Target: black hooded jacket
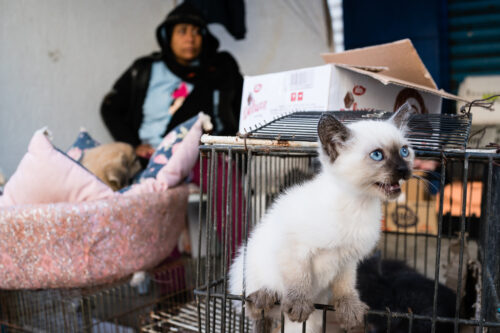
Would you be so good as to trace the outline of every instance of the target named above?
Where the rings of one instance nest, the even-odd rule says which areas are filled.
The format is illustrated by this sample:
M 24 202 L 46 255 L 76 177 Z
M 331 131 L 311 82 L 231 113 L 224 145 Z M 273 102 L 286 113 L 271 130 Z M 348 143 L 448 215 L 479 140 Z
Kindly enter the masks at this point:
M 235 60 L 228 52 L 217 52 L 219 41 L 208 31 L 204 18 L 198 10 L 187 3 L 183 3 L 171 12 L 157 29 L 156 35 L 162 51 L 135 60 L 116 82 L 111 90 L 105 97 L 101 106 L 101 114 L 104 122 L 115 140 L 129 143 L 134 146 L 141 144 L 138 132 L 143 120 L 143 106 L 148 88 L 153 62 L 164 61 L 169 69 L 180 78 L 195 85 L 192 92 L 188 95 L 182 106 L 176 111 L 165 130 L 165 134 L 181 123 L 202 111 L 210 115 L 215 126 L 214 133 L 220 135 L 235 135 L 238 129 L 241 98 L 243 79 Z M 176 23 L 191 23 L 199 26 L 202 34 L 202 49 L 197 66 L 182 66 L 175 61 L 170 46 L 170 39 L 172 30 Z M 216 114 L 214 114 L 214 103 L 213 98 L 215 89 L 219 91 L 219 101 Z

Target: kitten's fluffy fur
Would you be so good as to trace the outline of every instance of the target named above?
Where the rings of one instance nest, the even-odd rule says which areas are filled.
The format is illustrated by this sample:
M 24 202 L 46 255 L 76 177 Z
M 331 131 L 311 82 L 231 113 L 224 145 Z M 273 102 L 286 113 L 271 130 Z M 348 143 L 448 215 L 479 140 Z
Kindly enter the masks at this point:
M 406 104 L 388 121 L 365 120 L 345 126 L 330 114 L 323 115 L 318 124 L 320 143 L 319 155 L 323 170 L 312 180 L 290 189 L 274 203 L 250 235 L 247 245 L 241 248 L 230 269 L 229 278 L 229 293 L 241 295 L 245 283 L 247 314 L 253 319 L 256 332 L 267 331 L 270 326 L 270 318 L 280 318 L 280 309 L 285 313 L 285 332 L 302 332 L 302 321 L 307 320 L 307 332 L 318 332 L 321 328 L 322 311 L 314 311 L 313 303 L 327 303 L 332 291 L 337 314 L 347 327 L 353 325 L 361 320 L 367 306 L 360 301 L 355 285 L 357 263 L 371 251 L 379 239 L 382 200 L 396 198 L 400 192 L 399 185 L 411 175 L 414 153 L 409 149 L 409 157 L 400 157 L 400 148 L 409 146 L 403 132 L 410 109 Z M 369 155 L 376 150 L 381 150 L 384 155 L 383 161 L 376 161 Z M 277 301 L 281 301 L 281 309 L 273 304 Z M 260 316 L 264 309 L 264 319 Z
M 397 260 L 382 260 L 378 254 L 363 261 L 358 268 L 357 283 L 361 299 L 373 310 L 386 311 L 387 307 L 393 312 L 407 313 L 410 308 L 413 314 L 433 316 L 434 281 L 430 280 L 402 262 Z M 436 311 L 438 317 L 454 317 L 456 294 L 450 289 L 438 283 L 438 301 Z M 378 333 L 387 332 L 387 317 L 375 315 L 368 315 L 366 322 L 366 331 L 370 333 Z M 397 333 L 408 332 L 409 321 L 405 318 L 391 318 L 390 333 Z M 414 319 L 412 325 L 412 333 L 424 333 L 431 332 L 431 321 Z M 438 322 L 436 326 L 436 332 L 442 333 L 453 332 L 453 324 Z
M 99 146 L 85 151 L 81 164 L 114 190 L 115 191 L 127 186 L 132 177 L 142 168 L 136 156 L 133 147 L 127 143 L 115 142 L 116 143 L 104 144 Z

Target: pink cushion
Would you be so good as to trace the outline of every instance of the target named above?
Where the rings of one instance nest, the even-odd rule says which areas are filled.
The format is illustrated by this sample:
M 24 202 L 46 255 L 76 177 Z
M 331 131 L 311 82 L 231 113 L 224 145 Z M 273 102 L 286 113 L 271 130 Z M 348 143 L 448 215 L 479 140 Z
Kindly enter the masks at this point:
M 0 207 L 23 204 L 68 202 L 77 202 L 101 199 L 112 196 L 114 191 L 87 170 L 63 153 L 55 148 L 47 137 L 49 133 L 45 128 L 35 132 L 28 147 L 28 151 L 22 159 L 17 169 L 5 186 L 4 193 L 0 198 Z
M 109 198 L 92 202 L 20 205 L 0 208 L 0 289 L 26 289 L 72 287 L 80 287 L 111 282 L 129 275 L 134 272 L 154 267 L 169 255 L 176 244 L 186 220 L 188 189 L 186 185 L 173 188 L 161 193 L 150 193 L 133 196 L 114 195 Z

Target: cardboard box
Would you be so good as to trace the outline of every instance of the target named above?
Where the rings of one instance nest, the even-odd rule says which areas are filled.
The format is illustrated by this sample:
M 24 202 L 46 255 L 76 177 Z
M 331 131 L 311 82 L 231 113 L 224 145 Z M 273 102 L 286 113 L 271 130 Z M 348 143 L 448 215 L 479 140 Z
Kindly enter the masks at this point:
M 435 200 L 431 201 L 419 201 L 419 203 L 409 201 L 402 203 L 391 202 L 387 204 L 387 209 L 383 208 L 383 212 L 385 214 L 383 221 L 383 230 L 406 233 L 419 233 L 436 235 L 438 231 L 438 223 L 437 214 L 435 208 Z
M 393 111 L 408 100 L 420 113 L 441 113 L 441 98 L 446 98 L 467 101 L 438 89 L 431 76 L 420 59 L 410 40 L 406 39 L 397 42 L 353 50 L 335 54 L 323 54 L 322 56 L 327 65 L 256 76 L 245 76 L 240 114 L 240 133 L 244 134 L 279 117 L 295 111 L 358 110 L 380 110 Z

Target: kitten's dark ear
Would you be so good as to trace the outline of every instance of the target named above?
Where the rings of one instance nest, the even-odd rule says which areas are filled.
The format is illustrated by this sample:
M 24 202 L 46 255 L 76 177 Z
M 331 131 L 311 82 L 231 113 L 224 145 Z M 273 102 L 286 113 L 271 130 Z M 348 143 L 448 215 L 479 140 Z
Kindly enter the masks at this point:
M 339 147 L 347 141 L 351 135 L 350 130 L 335 117 L 328 113 L 323 113 L 318 123 L 318 135 L 322 145 L 322 147 L 325 152 L 330 158 L 332 162 L 337 158 L 339 151 Z
M 410 118 L 413 114 L 417 114 L 416 113 L 415 111 L 408 102 L 406 102 L 390 117 L 389 121 L 393 122 L 397 127 L 403 130 L 407 127 Z

